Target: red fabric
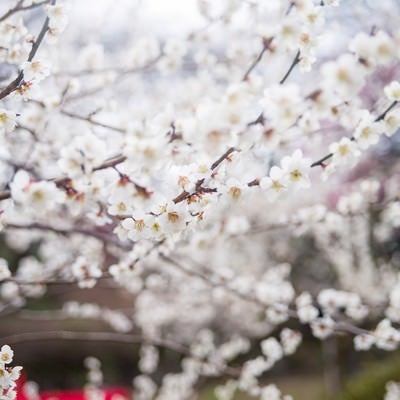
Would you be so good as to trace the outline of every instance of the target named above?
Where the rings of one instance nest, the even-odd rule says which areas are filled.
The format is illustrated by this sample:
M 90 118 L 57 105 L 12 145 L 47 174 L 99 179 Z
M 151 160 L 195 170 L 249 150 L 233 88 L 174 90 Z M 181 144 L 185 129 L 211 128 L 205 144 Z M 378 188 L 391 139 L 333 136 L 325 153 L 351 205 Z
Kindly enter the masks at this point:
M 63 400 L 86 400 L 83 390 L 65 390 L 61 391 L 57 390 L 52 390 L 50 391 L 41 391 L 39 394 L 41 400 L 48 400 L 52 399 Z M 123 397 L 126 399 L 131 399 L 130 394 L 128 390 L 124 388 L 120 387 L 113 387 L 102 390 L 105 395 L 105 400 L 112 400 L 113 395 L 118 395 Z M 23 386 L 26 382 L 27 378 L 25 374 L 22 374 L 20 378 L 17 382 L 17 395 L 16 400 L 28 400 L 24 394 L 23 390 Z
M 16 400 L 26 400 L 26 398 L 23 392 L 22 388 L 25 383 L 27 380 L 26 376 L 24 372 L 22 372 L 20 377 L 16 382 L 16 391 L 17 395 L 16 396 Z
M 56 398 L 60 400 L 86 400 L 83 390 L 66 390 L 64 391 L 44 391 L 40 392 L 40 396 L 41 400 L 48 400 L 52 398 Z M 129 394 L 127 390 L 123 388 L 118 387 L 116 388 L 112 388 L 104 389 L 103 392 L 105 395 L 105 400 L 111 400 L 114 395 L 124 396 L 125 400 L 129 398 Z

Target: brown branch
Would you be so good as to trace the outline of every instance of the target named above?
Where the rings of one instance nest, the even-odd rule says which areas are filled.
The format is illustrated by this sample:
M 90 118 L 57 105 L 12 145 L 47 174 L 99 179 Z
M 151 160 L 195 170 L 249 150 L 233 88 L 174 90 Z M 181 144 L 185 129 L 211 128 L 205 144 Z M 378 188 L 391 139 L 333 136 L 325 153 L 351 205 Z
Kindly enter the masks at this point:
M 113 85 L 117 82 L 120 83 L 123 78 L 128 75 L 134 73 L 145 72 L 158 63 L 158 62 L 163 56 L 162 52 L 147 64 L 141 67 L 126 69 L 120 69 L 119 75 L 113 80 L 108 83 L 92 89 L 86 90 L 88 91 L 77 93 L 79 94 L 69 96 L 64 99 L 64 104 L 77 100 L 81 100 L 82 98 L 94 95 L 109 87 Z M 72 76 L 79 76 L 83 71 L 83 74 L 87 74 L 104 72 L 113 70 L 118 72 L 118 68 L 111 67 L 98 70 L 84 70 L 76 73 L 72 73 Z
M 6 191 L 1 191 L 0 194 L 0 201 L 3 200 L 7 199 L 11 197 L 11 194 L 9 190 L 4 190 Z
M 191 195 L 190 193 L 184 190 L 183 192 L 182 192 L 172 200 L 176 204 L 181 202 L 189 198 Z
M 0 22 L 2 22 L 7 19 L 11 16 L 16 13 L 33 9 L 46 4 L 50 3 L 51 0 L 44 0 L 40 2 L 35 3 L 28 6 L 22 6 L 24 0 L 19 0 L 16 5 L 16 6 L 10 9 L 4 14 L 0 17 Z
M 160 253 L 160 258 L 172 265 L 185 274 L 191 276 L 197 277 L 201 279 L 212 287 L 221 288 L 225 289 L 228 292 L 247 302 L 252 303 L 263 308 L 273 307 L 275 306 L 266 304 L 250 294 L 246 294 L 238 291 L 229 286 L 228 282 L 215 282 L 208 276 L 196 270 L 184 267 L 181 263 L 170 257 Z M 343 332 L 355 335 L 364 334 L 373 334 L 373 332 L 360 328 L 345 321 L 338 321 L 334 323 L 333 330 L 337 333 Z M 299 318 L 295 310 L 288 308 L 287 315 L 292 319 L 299 321 Z M 208 272 L 212 272 L 216 270 L 204 267 Z M 190 261 L 197 263 L 198 268 L 202 266 L 193 260 Z
M 119 164 L 125 161 L 126 157 L 122 155 L 118 155 L 116 156 L 111 158 L 98 166 L 93 168 L 93 171 L 97 171 L 102 170 L 108 168 L 114 167 Z M 0 201 L 3 200 L 7 199 L 11 197 L 11 192 L 8 190 L 3 190 L 5 191 L 0 191 Z M 53 179 L 48 181 L 53 181 L 57 184 L 61 184 L 64 183 L 67 178 L 56 178 L 58 179 Z
M 59 280 L 51 279 L 44 279 L 35 281 L 31 280 L 26 280 L 20 279 L 17 277 L 13 277 L 11 278 L 7 278 L 0 281 L 0 284 L 7 282 L 12 282 L 19 285 L 41 285 L 45 286 L 49 285 L 53 286 L 58 285 L 66 285 L 77 284 L 81 281 L 75 280 L 65 280 L 57 279 Z M 102 276 L 98 278 L 94 278 L 98 281 L 108 279 L 113 279 L 109 276 Z M 118 288 L 120 287 L 112 287 L 106 286 L 101 288 L 108 288 L 113 289 Z
M 298 50 L 292 63 L 282 79 L 280 80 L 279 84 L 284 84 L 297 64 L 300 62 L 300 50 Z M 263 112 L 261 112 L 258 117 L 254 120 L 248 123 L 247 124 L 248 127 L 259 124 L 264 124 L 265 122 L 265 118 Z M 268 47 L 271 44 L 269 43 Z
M 374 122 L 378 122 L 384 119 L 389 112 L 398 104 L 398 101 L 393 101 L 382 113 L 375 118 Z M 318 166 L 323 166 L 325 161 L 326 161 L 332 157 L 334 156 L 331 152 L 323 157 L 316 161 L 311 164 L 311 168 Z M 350 138 L 351 142 L 357 140 L 353 137 Z
M 311 164 L 310 167 L 313 168 L 317 166 L 323 166 L 325 161 L 326 161 L 332 157 L 333 157 L 333 153 L 330 153 L 328 154 L 316 161 Z
M 126 130 L 122 128 L 110 125 L 94 120 L 93 120 L 91 115 L 86 116 L 82 116 L 66 110 L 60 110 L 60 113 L 66 116 L 83 121 L 85 121 L 93 125 L 119 132 L 124 133 L 126 132 Z
M 197 181 L 195 187 L 195 192 L 191 193 L 185 190 L 184 190 L 177 196 L 172 200 L 176 204 L 188 199 L 207 193 L 217 193 L 217 188 L 203 187 L 204 178 Z M 234 151 L 238 151 L 235 147 L 230 147 L 212 164 L 210 168 L 212 172 L 225 160 L 229 159 L 229 157 Z
M 230 147 L 227 151 L 216 160 L 211 166 L 211 170 L 215 170 L 224 160 L 229 159 L 230 154 L 231 154 L 235 151 L 237 151 L 237 149 L 233 147 Z
M 394 101 L 377 117 L 376 117 L 374 121 L 377 122 L 378 122 L 384 119 L 389 112 L 398 104 L 398 101 Z
M 253 62 L 249 67 L 245 73 L 242 79 L 242 81 L 246 81 L 252 72 L 255 67 L 259 64 L 262 59 L 265 52 L 269 49 L 271 44 L 273 40 L 273 38 L 264 38 L 263 41 L 263 45 L 262 49 Z
M 117 165 L 126 161 L 127 157 L 122 155 L 119 155 L 106 161 L 100 165 L 94 168 L 93 167 L 93 171 L 96 171 L 114 167 Z
M 247 124 L 248 128 L 249 127 L 253 125 L 262 124 L 262 126 L 265 122 L 265 118 L 263 113 L 261 112 L 258 117 L 254 120 L 248 123 Z
M 182 201 L 192 199 L 200 196 L 206 193 L 216 193 L 217 189 L 216 188 L 204 187 L 202 186 L 202 182 L 200 182 L 205 180 L 203 179 L 196 183 L 196 187 L 194 192 L 192 193 L 185 191 L 185 190 L 182 192 L 172 200 L 175 204 L 182 202 Z
M 187 275 L 199 278 L 211 286 L 217 288 L 223 288 L 230 293 L 231 293 L 245 301 L 252 303 L 263 308 L 267 307 L 267 305 L 254 297 L 248 296 L 232 288 L 221 283 L 217 283 L 212 280 L 206 275 L 194 269 L 187 268 L 177 261 L 169 256 L 162 253 L 159 253 L 161 259 L 174 266 L 180 271 Z
M 288 78 L 295 67 L 300 61 L 300 50 L 298 50 L 292 63 L 287 71 L 279 83 L 283 85 Z
M 106 232 L 102 232 L 89 227 L 82 227 L 76 226 L 69 229 L 64 229 L 44 224 L 38 223 L 33 223 L 25 225 L 20 225 L 11 223 L 7 223 L 6 226 L 13 229 L 32 230 L 36 230 L 52 232 L 60 235 L 67 236 L 74 234 L 80 234 L 96 238 L 104 243 L 108 243 L 114 245 L 123 249 L 127 250 L 131 249 L 131 245 L 122 242 L 115 236 Z
M 162 58 L 164 54 L 162 52 L 153 59 L 146 64 L 142 66 L 138 67 L 127 68 L 114 66 L 115 67 L 106 67 L 94 69 L 84 69 L 77 71 L 62 71 L 55 73 L 55 76 L 63 76 L 78 77 L 86 75 L 99 74 L 113 72 L 117 73 L 121 76 L 133 73 L 143 72 L 149 69 L 153 66 Z
M 31 62 L 35 56 L 48 30 L 49 24 L 49 17 L 46 18 L 40 31 L 38 36 L 35 41 L 29 54 L 27 61 Z M 6 97 L 18 89 L 20 85 L 23 80 L 24 75 L 22 69 L 18 74 L 17 78 L 4 88 L 0 93 L 0 100 Z M 55 4 L 57 0 L 52 0 L 50 4 Z

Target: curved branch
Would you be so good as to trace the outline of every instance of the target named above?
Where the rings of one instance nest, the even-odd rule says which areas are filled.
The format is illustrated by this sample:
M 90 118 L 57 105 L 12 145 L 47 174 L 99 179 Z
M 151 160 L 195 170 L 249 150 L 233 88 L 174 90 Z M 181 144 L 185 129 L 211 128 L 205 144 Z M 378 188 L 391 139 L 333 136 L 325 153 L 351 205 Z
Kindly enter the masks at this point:
M 44 224 L 38 223 L 33 223 L 25 225 L 21 225 L 9 223 L 5 224 L 8 228 L 30 230 L 38 230 L 51 232 L 65 236 L 68 236 L 74 234 L 81 234 L 87 236 L 93 237 L 101 241 L 106 244 L 110 244 L 114 245 L 123 249 L 129 250 L 132 245 L 121 242 L 115 235 L 104 232 L 98 231 L 92 228 L 86 227 L 80 227 L 76 226 L 70 229 L 65 229 L 59 228 Z
M 7 19 L 14 14 L 19 12 L 26 11 L 30 10 L 49 3 L 52 1 L 50 0 L 44 0 L 40 2 L 35 3 L 28 6 L 22 6 L 24 0 L 19 0 L 17 4 L 13 8 L 9 9 L 6 13 L 1 16 L 0 17 L 0 22 L 2 22 Z
M 398 104 L 398 101 L 393 101 L 382 113 L 375 118 L 374 122 L 378 122 L 384 119 L 389 112 Z M 330 153 L 316 161 L 311 164 L 311 168 L 318 166 L 323 166 L 325 161 L 326 161 L 332 157 L 333 157 L 333 153 Z M 350 138 L 351 142 L 357 140 L 353 137 Z
M 300 61 L 300 50 L 298 50 L 292 63 L 287 71 L 283 77 L 280 81 L 279 84 L 284 84 L 285 82 L 288 78 L 295 67 Z
M 265 52 L 269 49 L 272 42 L 273 38 L 263 39 L 263 45 L 262 49 L 253 62 L 249 67 L 245 73 L 242 79 L 242 81 L 246 81 L 255 67 L 259 64 L 262 59 Z
M 49 17 L 47 16 L 45 20 L 37 38 L 34 43 L 30 52 L 27 59 L 28 62 L 31 62 L 35 56 L 48 30 L 49 24 Z M 17 78 L 4 88 L 0 93 L 0 100 L 6 97 L 18 89 L 20 85 L 23 80 L 24 75 L 22 69 L 18 74 Z M 57 0 L 51 0 L 51 4 L 55 4 Z

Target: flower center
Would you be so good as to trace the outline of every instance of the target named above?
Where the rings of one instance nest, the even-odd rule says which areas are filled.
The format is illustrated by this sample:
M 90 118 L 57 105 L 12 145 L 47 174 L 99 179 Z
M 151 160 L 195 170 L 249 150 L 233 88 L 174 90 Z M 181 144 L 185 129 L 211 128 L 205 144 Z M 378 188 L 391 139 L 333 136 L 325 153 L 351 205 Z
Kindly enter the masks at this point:
M 139 219 L 141 220 L 136 220 L 135 223 L 135 228 L 136 230 L 141 231 L 145 228 L 145 224 L 143 219 Z
M 32 193 L 32 197 L 34 201 L 39 202 L 43 200 L 44 198 L 45 197 L 43 192 L 39 190 L 37 190 Z
M 237 187 L 231 187 L 229 191 L 229 193 L 234 200 L 235 198 L 235 200 L 239 198 L 241 194 L 241 189 Z
M 10 359 L 9 355 L 4 353 L 3 355 L 2 353 L 1 360 L 4 362 L 8 362 Z
M 301 179 L 302 175 L 302 173 L 297 169 L 296 169 L 290 172 L 291 179 L 294 181 L 297 181 Z
M 339 154 L 342 156 L 344 156 L 348 154 L 349 153 L 349 149 L 347 145 L 340 145 L 338 149 L 339 150 Z
M 277 191 L 280 191 L 284 186 L 280 183 L 282 182 L 276 181 L 278 180 L 273 180 L 271 185 L 272 189 L 273 189 Z
M 154 222 L 151 227 L 151 229 L 155 232 L 159 232 L 161 228 L 160 224 L 158 222 Z
M 177 223 L 180 218 L 178 213 L 176 212 L 169 212 L 167 216 L 168 216 L 168 220 L 172 223 Z

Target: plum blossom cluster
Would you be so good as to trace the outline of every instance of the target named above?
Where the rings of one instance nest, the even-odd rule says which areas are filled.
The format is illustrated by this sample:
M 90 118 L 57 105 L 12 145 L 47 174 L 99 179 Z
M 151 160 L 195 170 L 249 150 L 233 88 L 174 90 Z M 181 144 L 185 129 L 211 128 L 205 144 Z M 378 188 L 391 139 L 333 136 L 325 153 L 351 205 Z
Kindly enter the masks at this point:
M 111 327 L 114 331 L 126 333 L 133 329 L 133 324 L 130 318 L 121 311 L 104 308 L 101 308 L 97 303 L 85 303 L 81 304 L 77 302 L 72 301 L 64 304 L 62 312 L 67 318 L 90 320 L 102 320 Z
M 386 391 L 385 395 L 384 400 L 394 400 L 400 396 L 400 388 L 398 383 L 396 382 L 391 381 L 386 384 Z
M 2 399 L 9 400 L 14 400 L 16 397 L 16 393 L 15 389 L 16 385 L 16 382 L 20 376 L 21 369 L 23 368 L 18 366 L 14 367 L 9 366 L 13 362 L 14 353 L 10 346 L 4 344 L 0 349 L 0 394 Z
M 259 377 L 266 371 L 273 367 L 273 365 L 286 355 L 290 355 L 294 353 L 301 342 L 302 338 L 301 333 L 285 328 L 280 335 L 281 342 L 273 337 L 266 339 L 261 342 L 261 350 L 263 355 L 251 360 L 247 361 L 243 366 L 239 380 L 238 386 L 241 390 L 245 391 L 253 396 L 260 396 L 261 400 L 269 397 L 280 399 L 280 391 L 273 385 L 262 388 L 257 381 L 258 376 Z M 282 398 L 287 399 L 291 398 L 289 395 Z
M 133 381 L 135 399 L 178 400 L 193 398 L 196 387 L 207 379 L 224 378 L 215 391 L 219 400 L 232 400 L 238 390 L 263 400 L 290 400 L 268 379 L 270 370 L 284 358 L 293 355 L 301 344 L 304 330 L 320 341 L 343 332 L 350 336 L 355 350 L 396 350 L 400 343 L 400 288 L 397 244 L 400 224 L 400 189 L 397 133 L 400 127 L 399 29 L 395 24 L 377 19 L 373 29 L 366 23 L 349 27 L 337 15 L 348 7 L 338 0 L 204 1 L 197 2 L 200 25 L 181 35 L 157 32 L 138 12 L 134 25 L 129 12 L 119 16 L 118 25 L 104 28 L 101 36 L 93 34 L 91 23 L 82 23 L 82 1 L 21 2 L 0 14 L 0 225 L 2 245 L 18 257 L 0 260 L 0 312 L 20 314 L 32 298 L 46 297 L 54 285 L 77 286 L 81 297 L 68 299 L 56 316 L 104 322 L 109 330 L 93 336 L 138 342 L 138 374 Z M 5 345 L 0 352 L 0 394 L 12 400 L 19 367 L 9 369 L 13 351 Z M 103 379 L 99 359 L 88 358 L 88 397 L 99 398 Z M 179 368 L 161 374 L 164 347 L 180 355 Z M 387 397 L 398 389 L 391 385 Z M 258 348 L 256 357 L 249 351 Z

